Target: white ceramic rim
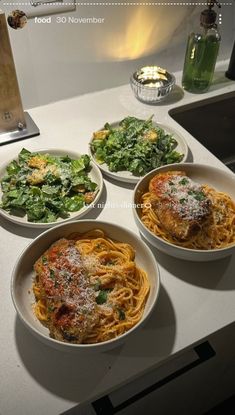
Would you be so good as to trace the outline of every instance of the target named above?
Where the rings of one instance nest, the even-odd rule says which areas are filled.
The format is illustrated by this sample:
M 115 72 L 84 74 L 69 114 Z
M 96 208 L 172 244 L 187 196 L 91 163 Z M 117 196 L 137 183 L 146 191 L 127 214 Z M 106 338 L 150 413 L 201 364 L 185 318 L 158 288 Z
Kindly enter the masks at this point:
M 108 176 L 115 180 L 123 182 L 135 184 L 139 182 L 144 176 L 134 176 L 131 172 L 127 171 L 114 172 L 110 172 L 106 163 L 100 165 L 96 160 L 91 150 L 91 144 L 94 138 L 91 138 L 89 142 L 89 154 L 91 157 L 93 162 L 97 165 L 104 175 Z M 187 143 L 182 134 L 177 131 L 173 127 L 160 123 L 154 121 L 154 124 L 165 130 L 166 133 L 172 134 L 178 143 L 178 146 L 174 149 L 184 154 L 183 158 L 180 163 L 175 164 L 180 164 L 185 162 L 188 158 L 189 153 L 189 149 Z M 117 127 L 121 120 L 115 122 L 109 123 L 113 127 Z M 104 127 L 99 130 L 98 131 L 102 130 Z
M 96 194 L 94 201 L 89 205 L 85 206 L 77 212 L 70 212 L 70 217 L 64 219 L 59 217 L 56 222 L 43 223 L 37 222 L 39 223 L 31 222 L 27 221 L 26 215 L 22 218 L 14 215 L 10 215 L 8 212 L 1 208 L 0 209 L 0 216 L 18 225 L 27 227 L 32 228 L 45 229 L 77 219 L 87 214 L 93 207 L 93 205 L 97 203 L 100 197 L 103 190 L 103 178 L 99 168 L 98 168 L 96 163 L 93 162 L 93 159 L 90 160 L 91 170 L 89 173 L 90 177 L 92 175 L 96 177 L 97 184 L 99 188 Z M 44 154 L 48 153 L 57 156 L 67 155 L 70 157 L 75 158 L 79 158 L 82 154 L 73 151 L 60 148 L 49 148 L 47 149 L 37 149 L 29 150 L 33 153 L 40 153 Z M 11 161 L 18 159 L 18 154 L 16 157 L 3 164 L 0 168 L 0 179 L 3 177 L 6 171 L 6 168 Z M 0 200 L 2 197 L 2 191 L 0 186 Z
M 31 326 L 26 319 L 19 309 L 18 306 L 15 294 L 16 284 L 15 280 L 19 269 L 21 260 L 26 254 L 33 244 L 36 244 L 39 239 L 43 238 L 50 232 L 57 228 L 63 227 L 66 224 L 61 224 L 54 227 L 45 231 L 38 236 L 30 243 L 26 247 L 19 256 L 12 272 L 10 290 L 11 288 L 11 297 L 16 311 L 21 320 L 28 329 L 32 331 L 35 335 L 43 338 L 46 342 L 50 342 L 54 343 L 54 347 L 57 345 L 66 348 L 77 350 L 87 350 L 91 349 L 95 350 L 102 349 L 106 345 L 111 345 L 115 343 L 118 339 L 123 339 L 134 331 L 138 328 L 142 326 L 152 313 L 156 305 L 159 294 L 161 282 L 160 281 L 160 276 L 159 267 L 157 262 L 152 252 L 145 242 L 139 239 L 138 235 L 132 231 L 123 227 L 124 226 L 117 225 L 111 222 L 91 220 L 86 219 L 79 221 L 71 221 L 70 224 L 76 223 L 94 223 L 94 227 L 102 227 L 102 225 L 110 225 L 116 227 L 125 232 L 129 234 L 140 242 L 142 246 L 148 253 L 151 259 L 156 272 L 156 291 L 154 295 L 152 303 L 149 307 L 149 309 L 144 318 L 140 320 L 137 324 L 123 334 L 113 339 L 103 342 L 91 344 L 76 344 L 65 342 L 60 341 L 52 338 L 42 333 L 35 328 Z

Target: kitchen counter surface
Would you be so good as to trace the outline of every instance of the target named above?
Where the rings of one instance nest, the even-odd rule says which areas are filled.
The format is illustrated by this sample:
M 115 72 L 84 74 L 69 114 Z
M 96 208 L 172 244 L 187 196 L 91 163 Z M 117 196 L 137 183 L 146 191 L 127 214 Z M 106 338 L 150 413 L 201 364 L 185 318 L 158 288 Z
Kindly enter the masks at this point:
M 0 283 L 1 347 L 0 413 L 4 415 L 58 415 L 79 403 L 100 396 L 143 373 L 165 362 L 177 353 L 181 353 L 191 346 L 233 322 L 235 318 L 235 256 L 211 263 L 194 263 L 178 260 L 153 250 L 159 264 L 162 284 L 158 304 L 148 323 L 121 347 L 102 354 L 86 355 L 75 353 L 63 353 L 46 346 L 36 339 L 22 324 L 17 317 L 10 297 L 10 278 L 16 259 L 22 251 L 40 231 L 19 226 L 0 218 L 0 239 L 1 273 Z M 103 126 L 106 121 L 112 122 L 119 120 L 128 115 L 144 118 L 154 114 L 156 120 L 172 127 L 185 136 L 190 149 L 190 161 L 213 165 L 224 169 L 228 169 L 168 115 L 169 109 L 205 98 L 235 90 L 235 83 L 222 77 L 224 66 L 223 62 L 217 67 L 216 82 L 209 92 L 203 95 L 184 94 L 178 85 L 167 101 L 155 106 L 144 105 L 135 99 L 129 85 L 89 94 L 29 110 L 30 114 L 40 129 L 40 136 L 0 147 L 0 163 L 10 160 L 17 155 L 23 146 L 30 150 L 59 147 L 76 151 L 82 153 L 87 152 L 89 140 L 93 131 Z M 131 210 L 127 208 L 121 210 L 118 206 L 121 202 L 131 203 L 132 186 L 105 179 L 105 189 L 100 201 L 108 204 L 102 209 L 95 208 L 84 218 L 95 218 L 119 223 L 138 233 Z M 108 207 L 109 202 L 117 203 L 117 208 Z M 180 85 L 180 74 L 176 74 L 177 84 Z

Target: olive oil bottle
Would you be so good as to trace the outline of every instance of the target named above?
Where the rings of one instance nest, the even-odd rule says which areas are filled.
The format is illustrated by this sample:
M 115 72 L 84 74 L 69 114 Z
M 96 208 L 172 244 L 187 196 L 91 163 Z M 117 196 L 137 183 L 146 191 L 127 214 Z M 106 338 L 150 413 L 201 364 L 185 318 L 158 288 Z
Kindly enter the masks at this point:
M 202 93 L 207 91 L 211 84 L 213 76 L 220 43 L 221 38 L 217 29 L 216 20 L 217 15 L 212 8 L 217 1 L 216 0 L 208 2 L 208 8 L 201 13 L 200 20 L 200 30 L 196 33 L 192 33 L 189 35 L 186 52 L 182 80 L 182 85 L 185 90 L 195 93 Z

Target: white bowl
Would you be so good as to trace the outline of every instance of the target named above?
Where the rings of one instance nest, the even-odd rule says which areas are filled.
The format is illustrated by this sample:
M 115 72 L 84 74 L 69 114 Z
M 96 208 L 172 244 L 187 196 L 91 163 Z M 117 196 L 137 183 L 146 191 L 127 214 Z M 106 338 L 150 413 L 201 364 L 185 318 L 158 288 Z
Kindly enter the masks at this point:
M 127 171 L 123 171 L 115 172 L 110 171 L 108 166 L 106 163 L 100 164 L 96 160 L 94 155 L 91 150 L 91 145 L 93 138 L 89 141 L 89 153 L 94 163 L 99 167 L 103 174 L 115 180 L 128 183 L 136 184 L 144 176 L 134 176 L 131 172 Z M 175 150 L 184 155 L 181 163 L 186 161 L 188 157 L 188 152 L 189 152 L 187 144 L 183 136 L 172 128 L 163 124 L 159 123 L 153 123 L 157 126 L 163 129 L 167 133 L 173 135 L 178 144 Z M 109 124 L 113 128 L 118 127 L 120 121 Z
M 219 249 L 202 250 L 198 249 L 190 249 L 178 246 L 170 243 L 157 236 L 146 227 L 141 220 L 140 215 L 140 208 L 136 207 L 140 202 L 141 196 L 148 191 L 149 182 L 155 175 L 161 172 L 173 170 L 183 170 L 193 180 L 202 184 L 207 184 L 219 191 L 229 194 L 232 199 L 235 200 L 235 174 L 207 165 L 192 163 L 182 163 L 180 164 L 173 164 L 156 169 L 144 176 L 134 189 L 133 204 L 133 212 L 135 221 L 138 228 L 142 235 L 155 247 L 161 251 L 171 256 L 190 261 L 211 261 L 226 257 L 233 254 L 235 251 L 235 245 Z
M 135 331 L 143 325 L 151 313 L 156 303 L 159 291 L 160 284 L 159 271 L 156 261 L 151 251 L 138 235 L 120 226 L 114 224 L 92 220 L 81 220 L 59 225 L 51 229 L 46 231 L 39 236 L 26 248 L 18 259 L 12 274 L 11 287 L 11 292 L 14 305 L 19 316 L 22 321 L 34 335 L 43 342 L 48 345 L 64 351 L 104 351 L 116 347 L 122 343 Z M 41 324 L 33 313 L 32 304 L 35 302 L 32 290 L 32 284 L 34 276 L 33 265 L 38 258 L 48 249 L 53 242 L 74 232 L 79 232 L 83 233 L 96 228 L 102 229 L 110 238 L 128 243 L 132 245 L 136 252 L 136 264 L 147 272 L 150 284 L 150 291 L 142 318 L 135 326 L 124 334 L 114 339 L 100 343 L 94 344 L 76 344 L 66 343 L 53 339 L 49 335 L 49 330 Z
M 100 197 L 103 189 L 103 178 L 101 173 L 98 167 L 91 161 L 91 169 L 89 173 L 89 177 L 98 185 L 98 190 L 95 198 L 93 202 L 89 205 L 85 206 L 77 212 L 70 212 L 70 216 L 64 219 L 59 217 L 56 222 L 42 223 L 38 222 L 36 223 L 28 221 L 26 215 L 22 217 L 11 214 L 4 210 L 0 208 L 0 215 L 6 219 L 14 223 L 28 227 L 33 228 L 42 228 L 46 229 L 56 225 L 60 223 L 64 223 L 76 219 L 81 218 L 91 210 Z M 75 160 L 81 156 L 79 153 L 64 149 L 44 149 L 42 150 L 32 150 L 32 152 L 36 152 L 44 154 L 47 153 L 56 156 L 63 156 L 67 155 Z M 2 179 L 6 171 L 6 166 L 14 159 L 12 159 L 1 166 L 0 171 L 0 179 Z M 3 193 L 0 186 L 0 201 L 2 198 Z M 17 157 L 13 158 L 17 160 Z

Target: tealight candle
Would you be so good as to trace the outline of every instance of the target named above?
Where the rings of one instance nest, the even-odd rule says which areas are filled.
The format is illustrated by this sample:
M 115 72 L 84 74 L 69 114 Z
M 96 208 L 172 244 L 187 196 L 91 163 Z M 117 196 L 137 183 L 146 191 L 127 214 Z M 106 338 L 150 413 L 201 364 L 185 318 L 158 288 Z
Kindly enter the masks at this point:
M 136 97 L 141 101 L 149 103 L 156 103 L 165 98 L 169 94 L 173 87 L 175 83 L 175 77 L 164 69 L 158 66 L 145 66 L 135 72 L 132 76 L 130 80 L 131 86 L 133 90 Z

